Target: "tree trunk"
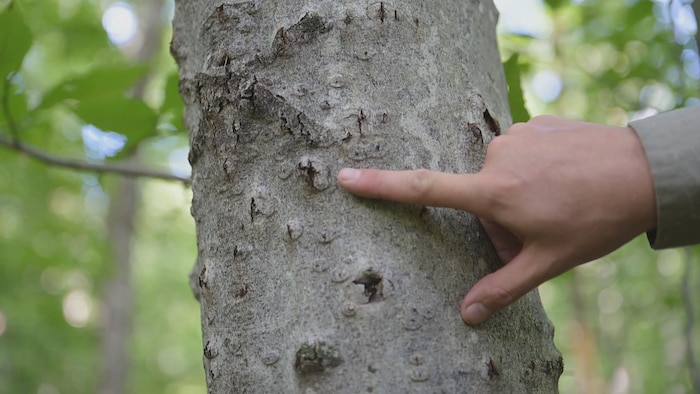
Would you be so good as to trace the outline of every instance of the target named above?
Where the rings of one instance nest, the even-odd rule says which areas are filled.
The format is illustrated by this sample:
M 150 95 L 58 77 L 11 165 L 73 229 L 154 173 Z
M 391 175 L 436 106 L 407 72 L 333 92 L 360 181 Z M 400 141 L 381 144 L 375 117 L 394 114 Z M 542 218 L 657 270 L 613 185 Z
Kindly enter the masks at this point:
M 111 197 L 109 220 L 109 237 L 113 260 L 112 270 L 109 280 L 105 283 L 101 311 L 101 371 L 98 394 L 121 394 L 126 392 L 127 381 L 130 359 L 128 344 L 133 322 L 133 296 L 131 280 L 132 248 L 132 237 L 134 233 L 134 225 L 139 203 L 139 186 L 135 179 L 124 178 L 119 180 L 115 191 Z
M 192 275 L 192 286 L 202 305 L 203 357 L 210 393 L 324 393 L 555 392 L 563 361 L 552 343 L 553 329 L 534 291 L 476 329 L 463 324 L 457 309 L 465 292 L 479 279 L 500 265 L 476 218 L 456 210 L 401 205 L 355 198 L 337 187 L 333 176 L 343 166 L 401 169 L 426 168 L 450 172 L 475 172 L 480 168 L 488 142 L 509 123 L 505 84 L 495 38 L 496 10 L 491 1 L 460 0 L 387 2 L 314 0 L 264 1 L 177 0 L 172 51 L 181 68 L 181 92 L 186 104 L 186 123 L 190 131 L 194 197 L 191 207 L 198 231 L 198 259 Z

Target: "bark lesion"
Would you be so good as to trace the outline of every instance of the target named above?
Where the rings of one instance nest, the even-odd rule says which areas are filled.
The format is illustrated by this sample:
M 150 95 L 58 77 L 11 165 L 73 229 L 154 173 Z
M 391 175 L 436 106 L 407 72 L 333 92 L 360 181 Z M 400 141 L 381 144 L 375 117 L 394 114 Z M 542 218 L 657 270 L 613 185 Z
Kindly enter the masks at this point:
M 319 161 L 304 156 L 299 162 L 297 167 L 300 173 L 306 180 L 309 186 L 319 191 L 323 191 L 329 187 L 331 183 L 330 176 L 330 171 L 328 167 Z
M 364 110 L 360 109 L 357 119 L 358 130 L 360 135 L 364 134 L 363 133 L 362 127 L 364 122 L 367 120 L 367 116 L 365 115 Z
M 492 358 L 489 358 L 488 362 L 486 364 L 486 374 L 489 379 L 492 379 L 500 375 L 500 374 L 499 370 L 497 366 L 494 362 Z
M 192 292 L 195 299 L 199 302 L 201 301 L 202 289 L 200 281 L 202 280 L 202 270 L 204 266 L 201 257 L 198 256 L 193 267 L 190 271 L 188 275 L 189 281 L 189 286 Z
M 353 281 L 353 284 L 360 285 L 364 286 L 364 295 L 368 297 L 368 302 L 370 303 L 379 301 L 383 300 L 384 296 L 383 292 L 384 288 L 383 279 L 382 275 L 375 271 L 371 270 L 367 270 L 358 278 Z
M 307 12 L 298 22 L 286 28 L 283 26 L 278 29 L 273 40 L 272 51 L 275 57 L 288 55 L 294 44 L 301 43 L 305 43 L 311 41 L 321 35 L 326 33 L 332 29 L 333 25 L 326 22 L 317 12 Z
M 253 78 L 245 83 L 239 93 L 238 98 L 239 103 L 238 108 L 244 110 L 248 110 L 251 114 L 255 115 L 256 111 L 256 92 L 255 88 L 258 83 L 257 77 L 253 74 Z
M 490 113 L 488 109 L 485 109 L 483 113 L 484 120 L 489 129 L 492 133 L 495 136 L 499 136 L 501 133 L 501 129 L 499 123 Z
M 339 366 L 343 361 L 340 355 L 338 348 L 322 341 L 311 343 L 306 342 L 302 344 L 296 353 L 294 368 L 298 374 L 305 375 L 322 372 L 329 368 L 333 368 Z

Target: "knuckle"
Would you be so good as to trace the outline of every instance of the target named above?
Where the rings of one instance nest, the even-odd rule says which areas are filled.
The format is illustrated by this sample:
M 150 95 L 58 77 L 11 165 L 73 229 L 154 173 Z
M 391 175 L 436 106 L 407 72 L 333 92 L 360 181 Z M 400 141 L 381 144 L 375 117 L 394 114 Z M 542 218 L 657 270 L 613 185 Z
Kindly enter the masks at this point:
M 501 151 L 509 153 L 515 148 L 522 143 L 523 139 L 520 133 L 515 134 L 506 134 L 498 136 L 492 139 L 489 143 L 487 149 L 487 153 L 489 148 L 494 150 Z M 528 126 L 523 126 L 523 132 Z
M 501 201 L 510 200 L 516 196 L 521 196 L 523 188 L 523 181 L 520 177 L 505 173 L 493 180 L 493 185 L 492 190 L 494 194 L 494 198 L 501 200 Z
M 522 195 L 523 185 L 523 181 L 519 178 L 509 174 L 499 173 L 498 176 L 494 176 L 489 179 L 489 187 L 484 190 L 485 195 L 485 199 L 488 204 L 489 210 L 492 214 L 492 218 L 497 222 L 509 222 L 508 218 L 512 218 L 514 212 L 513 208 L 519 195 Z
M 553 115 L 545 114 L 543 115 L 538 115 L 532 118 L 528 121 L 528 123 L 537 124 L 547 124 L 559 118 Z
M 486 297 L 483 301 L 486 305 L 488 307 L 493 310 L 499 310 L 513 303 L 519 298 L 511 291 L 494 280 L 492 274 L 491 274 L 484 278 L 484 293 Z
M 490 141 L 487 147 L 486 155 L 487 157 L 496 155 L 501 152 L 505 150 L 507 151 L 508 147 L 510 144 L 510 136 L 506 135 L 502 135 L 496 137 Z
M 538 115 L 532 118 L 526 122 L 515 123 L 508 129 L 507 134 L 511 135 L 516 134 L 526 133 L 541 130 L 547 127 L 561 122 L 561 118 L 553 115 L 546 114 L 544 115 Z
M 414 170 L 409 180 L 409 184 L 410 192 L 417 197 L 421 197 L 427 195 L 431 191 L 433 184 L 433 180 L 432 175 L 430 171 L 425 169 Z
M 509 134 L 520 133 L 527 130 L 529 128 L 528 127 L 527 123 L 521 122 L 517 122 L 519 123 L 515 123 L 509 127 L 506 134 Z

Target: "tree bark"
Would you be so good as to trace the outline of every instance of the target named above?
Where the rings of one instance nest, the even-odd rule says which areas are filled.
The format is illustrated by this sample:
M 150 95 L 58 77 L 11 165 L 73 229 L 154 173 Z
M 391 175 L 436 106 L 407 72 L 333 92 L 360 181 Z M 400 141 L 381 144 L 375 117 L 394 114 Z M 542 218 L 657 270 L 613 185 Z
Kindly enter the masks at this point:
M 552 343 L 553 329 L 534 291 L 478 328 L 463 324 L 458 309 L 464 293 L 479 279 L 500 266 L 491 245 L 474 217 L 454 210 L 394 204 L 355 198 L 337 187 L 333 177 L 342 166 L 406 169 L 423 168 L 451 172 L 474 172 L 480 169 L 488 142 L 509 124 L 506 89 L 495 38 L 496 10 L 491 1 L 461 0 L 383 2 L 314 0 L 266 1 L 177 0 L 171 49 L 180 66 L 180 89 L 186 105 L 185 120 L 190 133 L 193 191 L 192 213 L 196 221 L 199 253 L 190 281 L 202 307 L 203 359 L 210 393 L 322 393 L 555 392 L 563 361 Z

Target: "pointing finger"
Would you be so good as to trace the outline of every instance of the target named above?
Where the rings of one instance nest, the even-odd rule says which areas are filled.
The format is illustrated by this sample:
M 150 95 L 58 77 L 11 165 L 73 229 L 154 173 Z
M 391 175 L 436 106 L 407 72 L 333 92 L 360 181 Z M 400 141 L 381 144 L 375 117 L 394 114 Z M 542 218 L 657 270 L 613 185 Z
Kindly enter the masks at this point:
M 425 170 L 395 171 L 389 171 L 370 169 L 356 169 L 344 168 L 338 174 L 338 181 L 342 187 L 354 194 L 365 197 L 388 200 L 405 203 L 456 208 L 468 211 L 479 216 L 488 217 L 484 196 L 484 188 L 481 184 L 482 177 L 477 174 L 450 174 Z

